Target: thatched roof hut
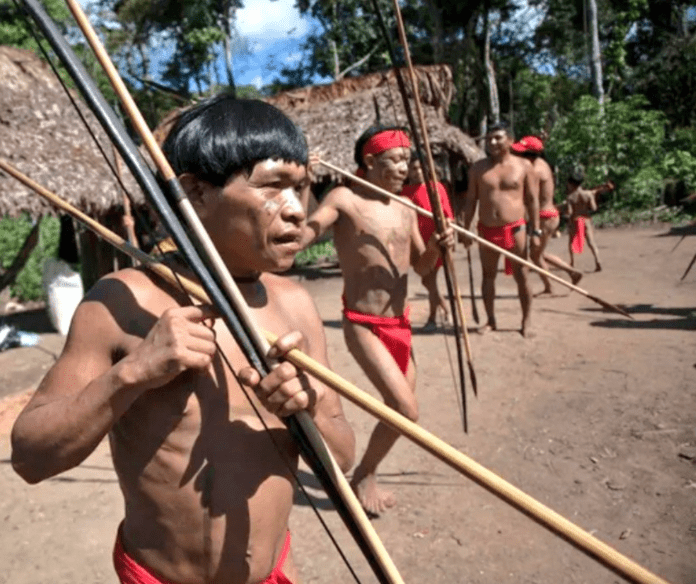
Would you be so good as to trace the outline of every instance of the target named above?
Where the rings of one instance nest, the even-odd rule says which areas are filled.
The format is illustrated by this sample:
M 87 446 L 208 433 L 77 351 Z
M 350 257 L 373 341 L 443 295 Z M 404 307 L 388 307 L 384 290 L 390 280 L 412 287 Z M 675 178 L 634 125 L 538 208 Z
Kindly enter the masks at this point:
M 47 64 L 30 51 L 0 45 L 0 156 L 36 181 L 88 214 L 102 218 L 122 208 L 123 197 L 115 179 L 60 84 Z M 46 213 L 55 213 L 54 209 L 16 180 L 0 172 L 0 216 L 16 216 L 25 212 L 36 218 Z M 114 152 L 108 139 L 89 109 L 76 97 L 77 102 L 107 155 L 114 161 Z M 124 181 L 130 193 L 142 200 L 142 196 L 128 170 L 123 166 Z
M 301 127 L 307 137 L 310 150 L 320 152 L 329 162 L 347 170 L 354 170 L 353 150 L 356 139 L 365 129 L 379 121 L 388 125 L 409 125 L 393 69 L 387 72 L 348 78 L 326 85 L 308 87 L 281 93 L 266 100 L 282 110 Z M 446 65 L 416 66 L 420 95 L 432 149 L 443 181 L 452 183 L 457 170 L 470 164 L 485 155 L 472 138 L 457 127 L 448 123 L 447 113 L 454 91 L 451 69 Z M 337 180 L 325 167 L 318 166 L 314 171 L 318 181 Z M 414 113 L 409 79 L 406 71 L 402 70 Z

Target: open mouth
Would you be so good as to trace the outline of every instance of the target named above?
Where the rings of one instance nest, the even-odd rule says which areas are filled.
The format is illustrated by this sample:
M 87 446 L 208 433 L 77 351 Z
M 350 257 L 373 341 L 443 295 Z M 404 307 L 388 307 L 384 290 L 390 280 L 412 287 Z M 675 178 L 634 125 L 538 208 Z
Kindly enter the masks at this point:
M 275 245 L 288 246 L 296 246 L 299 248 L 301 237 L 301 233 L 293 231 L 285 233 L 273 238 L 273 242 Z

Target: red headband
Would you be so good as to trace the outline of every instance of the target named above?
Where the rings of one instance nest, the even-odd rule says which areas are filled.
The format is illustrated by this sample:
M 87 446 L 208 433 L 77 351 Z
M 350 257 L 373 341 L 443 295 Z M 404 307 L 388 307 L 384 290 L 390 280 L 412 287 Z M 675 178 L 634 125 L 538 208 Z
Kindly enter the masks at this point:
M 406 133 L 400 130 L 386 130 L 371 137 L 364 145 L 362 151 L 362 155 L 373 154 L 377 154 L 394 148 L 401 147 L 410 148 L 410 141 Z

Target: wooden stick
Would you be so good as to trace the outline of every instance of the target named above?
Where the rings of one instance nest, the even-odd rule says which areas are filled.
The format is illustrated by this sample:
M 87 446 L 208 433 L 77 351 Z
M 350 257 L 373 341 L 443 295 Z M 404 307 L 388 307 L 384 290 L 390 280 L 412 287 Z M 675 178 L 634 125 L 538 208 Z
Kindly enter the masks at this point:
M 613 570 L 640 584 L 667 584 L 669 583 L 626 557 L 560 515 L 507 482 L 445 442 L 371 396 L 302 352 L 295 349 L 285 355 L 286 359 L 336 391 L 340 395 L 401 433 L 411 441 L 514 507 L 528 515 L 537 522 L 563 537 Z M 210 303 L 210 299 L 199 284 L 179 274 L 147 254 L 129 244 L 122 238 L 29 178 L 0 158 L 0 168 L 7 172 L 75 218 L 123 252 L 130 255 L 166 281 L 177 286 L 180 282 L 188 293 L 204 303 Z M 262 331 L 268 343 L 276 342 L 277 336 L 269 332 Z
M 447 222 L 436 187 L 438 180 L 425 119 L 420 98 L 418 82 L 412 62 L 408 42 L 406 37 L 404 24 L 399 5 L 398 0 L 393 0 L 399 36 L 412 85 L 413 99 L 415 105 L 432 182 L 428 182 L 426 176 L 426 187 L 429 192 L 434 220 L 439 229 L 445 229 Z M 458 321 L 465 347 L 470 377 L 474 394 L 477 395 L 477 380 L 473 366 L 473 359 L 459 285 L 454 267 L 451 249 L 446 249 L 442 255 L 445 267 L 451 277 L 452 292 L 454 296 L 454 304 Z M 464 390 L 462 386 L 462 399 L 465 400 Z M 403 107 L 409 108 L 406 102 Z
M 478 325 L 480 322 L 477 307 L 475 299 L 475 289 L 473 271 L 471 252 L 469 247 L 466 248 L 467 254 L 467 258 L 469 278 L 470 289 L 472 310 L 474 320 Z
M 570 289 L 585 296 L 612 311 L 634 320 L 632 316 L 624 310 L 600 298 L 546 270 L 511 252 L 490 242 L 471 231 L 452 221 L 450 223 L 455 231 L 466 235 L 480 244 L 496 251 L 508 258 L 552 279 Z M 432 213 L 413 203 L 408 199 L 392 193 L 358 177 L 351 173 L 319 158 L 318 163 L 341 175 L 359 184 L 412 209 L 421 215 L 432 218 Z
M 200 285 L 175 274 L 168 268 L 139 249 L 131 245 L 127 241 L 40 185 L 0 158 L 0 167 L 21 182 L 81 222 L 118 249 L 134 258 L 178 288 L 180 281 L 186 290 L 200 300 L 210 304 L 210 300 Z M 395 584 L 404 584 L 402 577 L 354 492 L 330 451 L 326 448 L 331 468 L 328 469 L 337 488 L 351 512 L 359 530 L 372 549 L 376 559 L 389 580 Z M 297 417 L 302 425 L 313 426 L 313 422 L 306 411 L 301 411 Z M 268 339 L 262 336 L 264 345 L 270 347 Z M 317 436 L 321 437 L 320 433 L 314 432 Z M 260 329 L 255 329 L 260 334 Z

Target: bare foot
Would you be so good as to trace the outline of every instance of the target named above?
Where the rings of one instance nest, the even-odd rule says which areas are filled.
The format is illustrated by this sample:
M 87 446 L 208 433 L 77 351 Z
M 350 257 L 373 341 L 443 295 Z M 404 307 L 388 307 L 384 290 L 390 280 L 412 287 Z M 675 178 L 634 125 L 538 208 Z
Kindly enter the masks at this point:
M 553 292 L 551 288 L 547 288 L 549 289 L 545 289 L 540 292 L 535 294 L 534 297 L 553 296 Z
M 382 513 L 396 504 L 396 498 L 392 492 L 382 489 L 377 484 L 375 474 L 369 474 L 364 477 L 355 483 L 355 478 L 350 483 L 358 498 L 361 504 L 369 516 L 377 517 Z
M 536 335 L 535 331 L 531 329 L 532 328 L 529 325 L 523 326 L 520 330 L 521 335 L 526 339 L 531 339 L 535 337 L 536 337 Z
M 571 282 L 572 284 L 577 285 L 580 281 L 582 279 L 583 275 L 581 272 L 571 273 Z
M 478 334 L 482 335 L 487 333 L 487 332 L 496 330 L 496 324 L 494 323 L 490 323 L 490 322 L 482 326 L 477 329 Z
M 528 318 L 523 321 L 521 327 L 520 332 L 524 339 L 528 339 L 535 338 L 536 334 L 532 328 L 530 323 L 530 319 Z
M 598 272 L 602 271 L 602 267 L 600 263 L 597 263 L 595 268 L 595 272 Z
M 433 332 L 437 329 L 437 325 L 435 321 L 435 320 L 429 320 L 421 327 L 420 331 L 426 333 Z

